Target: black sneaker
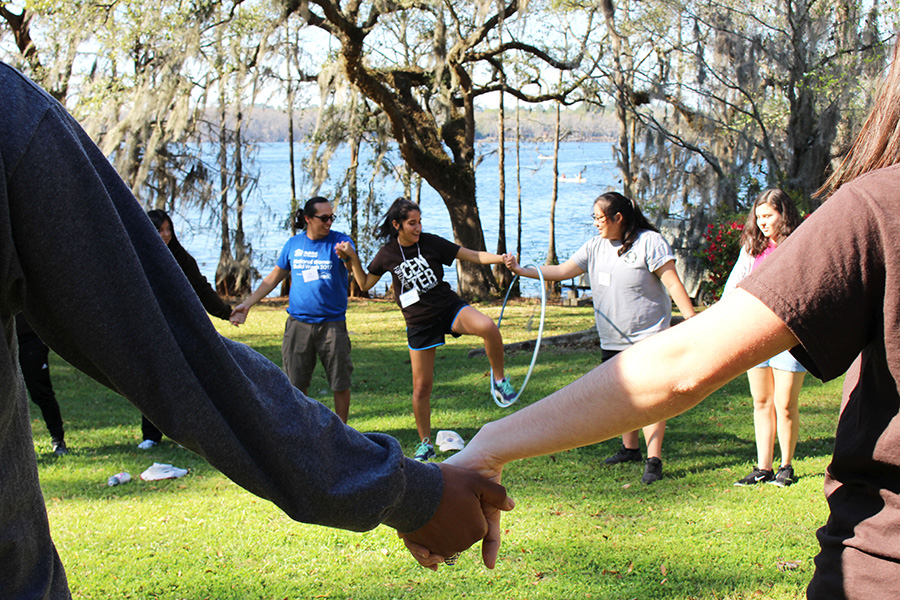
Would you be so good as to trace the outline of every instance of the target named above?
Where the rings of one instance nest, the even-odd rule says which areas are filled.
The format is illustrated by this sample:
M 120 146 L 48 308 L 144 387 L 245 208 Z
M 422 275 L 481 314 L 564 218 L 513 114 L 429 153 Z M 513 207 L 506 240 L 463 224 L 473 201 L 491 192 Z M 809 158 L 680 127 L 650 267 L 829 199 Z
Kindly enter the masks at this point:
M 747 476 L 737 481 L 734 485 L 739 486 L 749 486 L 769 482 L 774 480 L 775 474 L 773 470 L 768 470 L 760 469 L 757 467 Z
M 53 453 L 57 456 L 63 456 L 68 454 L 68 450 L 64 441 L 62 440 L 52 440 L 51 445 Z
M 662 470 L 662 462 L 660 458 L 652 457 L 646 460 L 644 473 L 640 481 L 645 484 L 650 484 L 663 478 Z
M 609 457 L 604 460 L 604 464 L 612 465 L 627 462 L 639 462 L 643 460 L 640 449 L 629 449 L 622 445 L 618 452 L 614 455 Z
M 767 482 L 780 487 L 786 487 L 790 485 L 794 482 L 794 471 L 791 465 L 787 465 L 779 468 L 779 469 L 773 480 Z

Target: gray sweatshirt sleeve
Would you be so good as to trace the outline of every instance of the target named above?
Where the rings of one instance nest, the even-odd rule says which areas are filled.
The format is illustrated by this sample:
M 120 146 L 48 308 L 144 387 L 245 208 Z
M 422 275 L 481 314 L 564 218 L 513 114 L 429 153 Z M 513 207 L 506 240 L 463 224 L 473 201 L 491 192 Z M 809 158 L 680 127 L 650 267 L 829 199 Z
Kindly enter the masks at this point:
M 137 201 L 93 142 L 59 104 L 14 70 L 0 64 L 0 172 L 5 180 L 0 188 L 0 307 L 4 316 L 23 310 L 42 339 L 67 361 L 130 400 L 168 436 L 201 455 L 240 486 L 273 502 L 296 520 L 362 531 L 383 523 L 403 531 L 415 530 L 430 519 L 440 500 L 443 482 L 438 468 L 405 458 L 397 441 L 383 434 L 362 434 L 342 424 L 328 408 L 300 394 L 275 365 L 247 347 L 219 336 L 212 326 L 192 288 Z

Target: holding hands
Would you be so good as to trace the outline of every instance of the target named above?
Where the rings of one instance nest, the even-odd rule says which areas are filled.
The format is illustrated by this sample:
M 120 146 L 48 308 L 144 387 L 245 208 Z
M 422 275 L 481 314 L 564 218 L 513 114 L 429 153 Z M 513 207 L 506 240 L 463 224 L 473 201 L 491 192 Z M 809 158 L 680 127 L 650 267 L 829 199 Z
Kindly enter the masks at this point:
M 499 484 L 499 471 L 494 482 L 469 469 L 445 461 L 438 465 L 442 472 L 444 484 L 440 503 L 432 519 L 424 526 L 412 532 L 399 534 L 415 559 L 423 566 L 436 570 L 440 563 L 482 540 L 482 558 L 486 567 L 494 568 L 500 545 L 500 511 L 512 510 L 514 503 L 506 494 L 505 488 Z M 450 459 L 455 461 L 458 455 Z
M 230 316 L 229 320 L 232 325 L 238 326 L 244 323 L 250 308 L 245 302 L 234 307 Z
M 343 241 L 335 244 L 335 251 L 340 259 L 345 262 L 352 259 L 356 254 L 352 244 L 348 241 Z
M 507 253 L 502 255 L 504 264 L 511 272 L 519 276 L 522 269 L 517 262 L 515 253 Z

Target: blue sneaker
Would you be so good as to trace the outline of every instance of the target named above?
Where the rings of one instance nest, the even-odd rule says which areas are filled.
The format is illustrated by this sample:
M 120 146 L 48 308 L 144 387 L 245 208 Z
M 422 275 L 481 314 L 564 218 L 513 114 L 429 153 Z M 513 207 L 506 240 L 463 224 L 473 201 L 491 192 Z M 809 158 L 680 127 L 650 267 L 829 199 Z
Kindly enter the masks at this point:
M 413 459 L 422 462 L 426 462 L 435 456 L 434 446 L 429 443 L 429 438 L 424 438 L 416 449 Z
M 504 377 L 501 381 L 497 382 L 496 381 L 492 382 L 492 393 L 497 400 L 505 404 L 510 404 L 516 399 L 516 392 L 508 378 Z

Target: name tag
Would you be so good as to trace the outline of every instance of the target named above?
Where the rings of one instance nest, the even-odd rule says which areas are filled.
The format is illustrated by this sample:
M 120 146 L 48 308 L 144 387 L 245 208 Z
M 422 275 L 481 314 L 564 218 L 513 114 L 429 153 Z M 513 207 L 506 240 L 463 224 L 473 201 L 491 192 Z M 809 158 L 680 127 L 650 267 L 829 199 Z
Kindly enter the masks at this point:
M 416 288 L 414 288 L 404 293 L 400 294 L 399 298 L 401 307 L 405 308 L 419 301 L 420 297 Z
M 598 274 L 596 283 L 603 286 L 607 286 L 607 287 L 611 285 L 611 273 L 604 272 Z
M 319 279 L 319 273 L 317 268 L 313 267 L 303 271 L 302 272 L 303 281 L 308 282 L 315 281 Z

